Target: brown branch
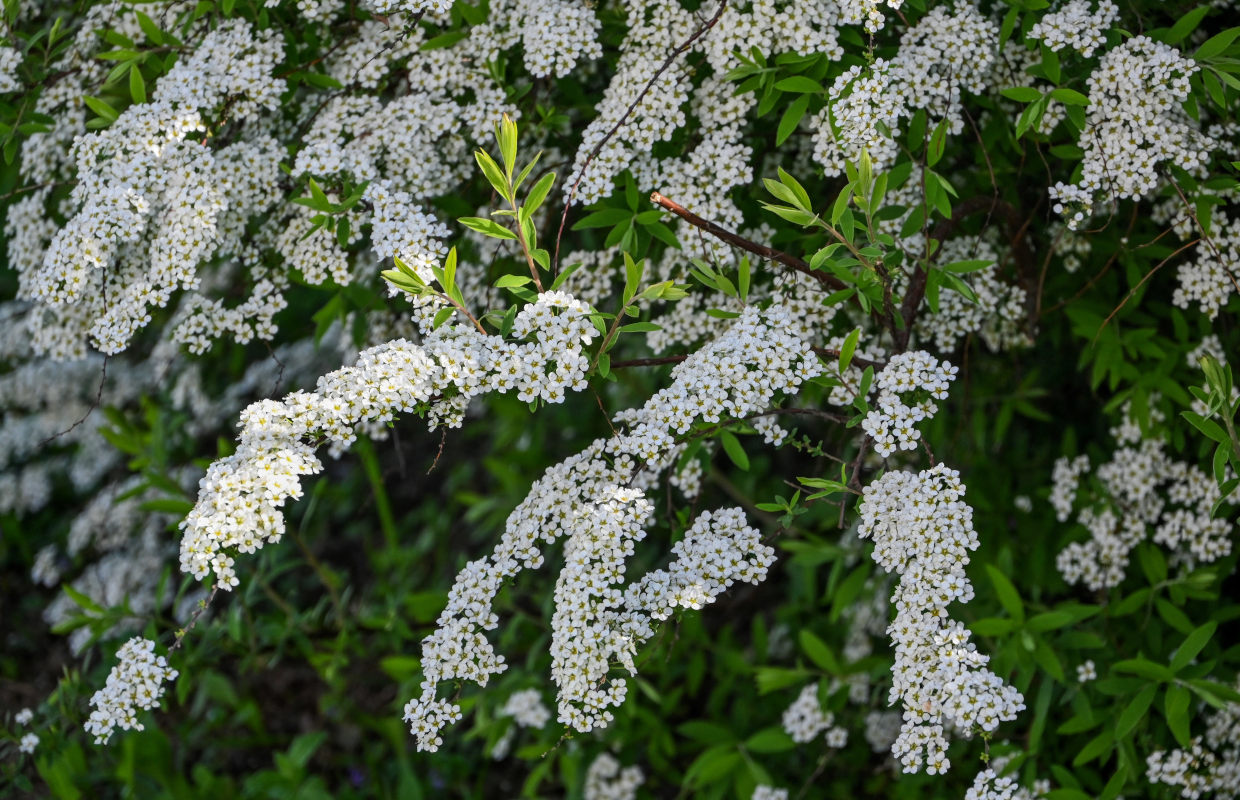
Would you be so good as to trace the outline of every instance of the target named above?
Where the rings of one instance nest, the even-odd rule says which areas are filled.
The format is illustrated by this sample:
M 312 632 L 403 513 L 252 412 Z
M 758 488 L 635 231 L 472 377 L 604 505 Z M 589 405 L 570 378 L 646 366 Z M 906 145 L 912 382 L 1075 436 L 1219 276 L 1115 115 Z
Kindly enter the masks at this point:
M 966 217 L 984 211 L 987 217 L 984 227 L 988 224 L 991 215 L 997 212 L 1003 216 L 1008 224 L 1012 249 L 1017 252 L 1018 267 L 1021 273 L 1025 272 L 1025 259 L 1022 247 L 1024 228 L 1020 215 L 1016 208 L 997 196 L 980 196 L 965 199 L 953 209 L 953 216 L 942 221 L 930 231 L 928 238 L 943 243 Z M 905 325 L 894 336 L 896 352 L 902 352 L 907 348 L 913 325 L 926 291 L 928 271 L 919 266 L 912 277 L 900 308 L 900 315 Z
M 772 260 L 815 279 L 821 285 L 832 290 L 838 290 L 847 288 L 840 280 L 831 275 L 814 269 L 806 262 L 796 257 L 775 249 L 759 244 L 727 230 L 713 222 L 702 218 L 675 202 L 656 192 L 651 194 L 652 202 L 679 217 L 687 222 L 726 243 L 766 259 Z
M 873 367 L 877 370 L 880 370 L 886 366 L 886 362 L 873 361 L 859 356 L 854 355 L 851 360 L 852 363 L 857 364 L 863 367 Z M 812 349 L 816 354 L 832 358 L 838 359 L 840 355 L 840 350 L 814 346 Z
M 687 50 L 720 20 L 729 0 L 721 0 L 715 14 L 669 54 L 610 130 L 603 136 L 587 156 L 572 186 L 564 206 L 556 239 L 555 253 L 553 263 L 553 274 L 558 272 L 560 244 L 568 213 L 580 183 L 590 165 L 605 145 L 621 128 L 665 71 Z
M 651 366 L 655 366 L 678 363 L 682 362 L 687 359 L 688 355 L 674 355 L 670 356 L 647 358 L 643 358 L 620 361 L 614 361 L 610 363 L 610 369 Z

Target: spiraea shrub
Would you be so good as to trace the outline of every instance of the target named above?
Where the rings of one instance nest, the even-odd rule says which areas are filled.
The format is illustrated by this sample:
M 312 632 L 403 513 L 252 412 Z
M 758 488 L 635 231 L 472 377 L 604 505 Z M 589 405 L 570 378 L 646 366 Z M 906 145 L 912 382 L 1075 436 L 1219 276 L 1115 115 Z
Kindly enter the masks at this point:
M 65 797 L 967 798 L 974 800 L 1240 797 L 1240 579 L 1236 575 L 1240 395 L 1231 372 L 1240 342 L 1240 18 L 1227 0 L 227 0 L 4 2 L 0 51 L 0 403 L 0 795 Z

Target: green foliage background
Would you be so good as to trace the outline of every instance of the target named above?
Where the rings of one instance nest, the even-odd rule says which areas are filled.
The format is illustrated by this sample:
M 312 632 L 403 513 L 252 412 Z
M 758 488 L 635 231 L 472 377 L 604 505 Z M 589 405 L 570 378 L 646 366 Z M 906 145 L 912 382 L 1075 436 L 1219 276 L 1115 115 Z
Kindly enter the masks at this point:
M 1143 542 L 1121 587 L 1097 594 L 1063 583 L 1054 557 L 1085 530 L 1057 521 L 1047 500 L 1054 459 L 1084 453 L 1101 464 L 1115 446 L 1108 431 L 1128 402 L 1148 435 L 1165 433 L 1177 457 L 1211 471 L 1216 448 L 1235 465 L 1234 407 L 1220 403 L 1214 428 L 1182 418 L 1203 375 L 1185 357 L 1212 331 L 1235 353 L 1235 294 L 1215 322 L 1172 305 L 1176 243 L 1148 215 L 1148 204 L 1125 202 L 1087 234 L 1093 247 L 1073 274 L 1055 264 L 1046 186 L 1071 177 L 1079 158 L 1080 105 L 1092 61 L 1043 49 L 1037 72 L 1060 90 L 1069 118 L 1048 135 L 1029 127 L 1047 106 L 1041 91 L 967 99 L 975 123 L 944 143 L 919 119 L 904 138 L 900 163 L 932 163 L 954 190 L 926 200 L 928 222 L 968 236 L 995 225 L 1015 256 L 1005 265 L 1038 303 L 1030 309 L 1031 348 L 994 354 L 973 338 L 950 357 L 962 373 L 925 437 L 932 454 L 962 471 L 982 545 L 968 568 L 978 597 L 958 610 L 997 673 L 1023 691 L 1028 709 L 993 740 L 956 743 L 948 776 L 901 776 L 870 751 L 842 687 L 821 699 L 852 728 L 845 750 L 792 745 L 779 716 L 806 682 L 869 674 L 873 707 L 884 707 L 891 660 L 885 640 L 860 662 L 843 661 L 844 609 L 888 587 L 847 525 L 852 503 L 791 501 L 800 476 L 838 477 L 832 455 L 852 459 L 858 431 L 811 417 L 797 419 L 795 444 L 772 450 L 744 424 L 730 428 L 740 445 L 714 449 L 696 508 L 657 490 L 660 519 L 633 568 L 655 568 L 697 510 L 739 503 L 776 543 L 779 561 L 764 585 L 735 587 L 701 612 L 679 614 L 641 654 L 631 697 L 599 736 L 568 736 L 558 725 L 520 733 L 512 757 L 495 762 L 486 755 L 508 725 L 495 711 L 515 689 L 548 687 L 552 560 L 500 594 L 497 648 L 514 667 L 485 689 L 462 693 L 466 717 L 438 754 L 415 754 L 400 709 L 417 690 L 419 641 L 430 632 L 458 568 L 489 550 L 535 476 L 610 431 L 605 413 L 638 405 L 666 382 L 668 366 L 617 370 L 562 405 L 531 410 L 511 397 L 487 398 L 484 416 L 441 434 L 413 417 L 399 421 L 387 442 L 364 442 L 307 483 L 306 498 L 288 509 L 290 536 L 246 561 L 242 588 L 216 602 L 171 662 L 182 673 L 143 733 L 125 733 L 106 749 L 93 746 L 82 731 L 87 699 L 108 673 L 114 639 L 75 657 L 40 617 L 55 592 L 30 582 L 30 566 L 43 543 L 62 540 L 81 498 L 63 484 L 47 509 L 23 518 L 4 516 L 0 544 L 0 715 L 33 705 L 41 743 L 32 758 L 16 753 L 17 725 L 0 731 L 0 784 L 10 793 L 68 797 L 580 797 L 585 767 L 604 748 L 647 771 L 643 797 L 748 797 L 757 782 L 788 786 L 808 797 L 960 798 L 986 754 L 1016 753 L 1021 776 L 1051 778 L 1054 799 L 1175 796 L 1144 780 L 1145 756 L 1200 736 L 1204 712 L 1240 700 L 1232 686 L 1240 660 L 1237 554 L 1194 569 L 1168 563 L 1164 548 Z M 625 30 L 621 7 L 599 3 L 604 60 L 560 80 L 529 79 L 514 56 L 490 65 L 522 112 L 521 138 L 570 155 L 600 96 Z M 822 87 L 867 55 L 869 37 L 848 28 L 843 63 L 820 56 L 761 59 L 732 77 L 761 100 L 749 143 L 758 154 L 777 149 L 826 101 Z M 1123 23 L 1191 53 L 1216 32 L 1212 65 L 1194 78 L 1192 106 L 1234 123 L 1240 53 L 1232 11 L 1199 2 L 1125 3 Z M 164 396 L 148 396 L 138 407 L 102 409 L 130 470 L 157 485 L 177 465 L 206 463 L 232 450 L 231 433 L 193 440 Z M 571 215 L 566 242 L 588 249 L 618 244 L 637 261 L 675 244 L 670 217 L 645 201 L 650 190 L 625 174 L 610 197 Z M 29 91 L 5 97 L 2 193 L 21 191 L 16 145 L 42 124 L 31 105 L 47 73 L 54 24 L 73 25 L 76 8 L 52 7 L 8 35 L 29 51 L 22 75 Z M 293 96 L 332 89 L 313 66 L 332 45 L 321 28 L 300 26 L 295 10 L 244 0 L 202 0 L 190 15 L 245 18 L 284 35 Z M 279 336 L 292 339 L 388 301 L 379 283 L 346 288 L 300 285 L 290 289 Z M 90 106 L 103 125 L 157 82 L 179 51 L 137 53 Z M 775 225 L 770 245 L 809 260 L 830 238 L 763 210 L 773 199 L 758 182 L 735 197 L 750 222 Z M 1208 181 L 1168 171 L 1198 213 L 1235 202 L 1236 166 L 1219 158 Z M 218 392 L 269 352 L 257 344 L 217 344 L 207 357 Z M 491 188 L 480 173 L 466 190 L 436 202 L 442 219 L 471 215 L 489 202 Z M 1007 35 L 1019 40 L 1047 6 L 1044 0 L 997 1 Z M 847 181 L 795 170 L 816 212 L 826 215 Z M 452 26 L 426 45 L 448 45 L 484 12 L 458 1 Z M 80 620 L 102 635 L 127 613 L 85 603 Z M 139 622 L 146 635 L 166 637 L 179 626 L 166 611 Z M 699 134 L 690 123 L 656 154 L 685 153 Z M 162 579 L 178 594 L 193 588 L 170 557 Z M 194 500 L 173 487 L 159 511 L 183 514 Z M 622 338 L 612 358 L 647 357 L 638 337 Z M 1098 663 L 1099 680 L 1080 685 L 1074 669 L 1088 658 Z M 371 15 L 353 6 L 338 35 Z M 0 270 L 0 292 L 13 296 L 14 276 Z M 879 36 L 873 55 L 892 53 L 895 40 Z M 766 280 L 774 265 L 754 260 L 755 280 Z M 904 13 L 918 17 L 930 3 L 908 0 Z M 1015 510 L 1021 495 L 1033 498 L 1032 512 Z M 313 195 L 290 178 L 290 197 Z M 947 292 L 969 276 L 941 279 Z M 1001 218 L 996 196 L 1017 218 Z

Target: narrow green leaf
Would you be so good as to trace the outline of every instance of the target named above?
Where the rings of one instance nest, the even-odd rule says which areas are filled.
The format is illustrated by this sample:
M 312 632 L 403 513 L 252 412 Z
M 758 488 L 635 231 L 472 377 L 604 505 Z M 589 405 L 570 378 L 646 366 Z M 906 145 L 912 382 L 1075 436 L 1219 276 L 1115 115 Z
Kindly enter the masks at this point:
M 991 564 L 986 564 L 986 570 L 994 586 L 999 600 L 1001 604 L 1018 625 L 1023 625 L 1025 618 L 1025 613 L 1023 603 L 1018 592 L 1013 584 L 998 568 Z
M 1188 748 L 1191 744 L 1190 727 L 1188 713 L 1191 697 L 1190 691 L 1182 686 L 1173 684 L 1167 687 L 1164 697 L 1164 713 L 1169 728 L 1181 747 Z
M 1217 622 L 1211 621 L 1195 629 L 1195 630 L 1186 637 L 1172 659 L 1169 666 L 1172 671 L 1178 672 L 1191 663 L 1212 638 L 1217 628 Z
M 749 460 L 745 451 L 736 436 L 729 431 L 722 429 L 719 433 L 719 439 L 723 449 L 733 464 L 743 471 L 749 470 Z
M 1130 734 L 1146 715 L 1158 689 L 1158 685 L 1150 684 L 1144 687 L 1128 704 L 1117 720 L 1115 734 L 1117 738 L 1125 738 Z

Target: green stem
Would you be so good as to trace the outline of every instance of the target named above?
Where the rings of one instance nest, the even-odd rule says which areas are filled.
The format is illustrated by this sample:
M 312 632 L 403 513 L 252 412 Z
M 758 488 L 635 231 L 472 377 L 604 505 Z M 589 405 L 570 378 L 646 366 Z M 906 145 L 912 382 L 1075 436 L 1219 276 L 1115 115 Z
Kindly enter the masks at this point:
M 388 548 L 394 550 L 398 547 L 398 535 L 377 457 L 372 444 L 368 438 L 359 438 L 354 447 L 358 453 L 371 486 L 382 530 Z

